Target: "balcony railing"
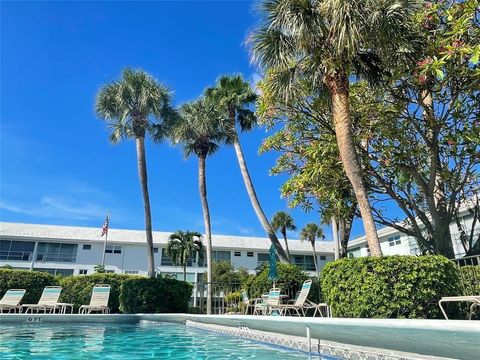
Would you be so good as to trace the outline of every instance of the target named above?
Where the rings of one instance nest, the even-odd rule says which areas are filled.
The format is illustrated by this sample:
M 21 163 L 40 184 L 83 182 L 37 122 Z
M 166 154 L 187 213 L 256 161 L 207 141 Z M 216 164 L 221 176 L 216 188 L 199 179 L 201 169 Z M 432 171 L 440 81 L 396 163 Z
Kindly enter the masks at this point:
M 68 253 L 54 253 L 42 252 L 38 252 L 37 254 L 36 261 L 39 262 L 75 262 L 76 260 L 76 254 Z
M 0 251 L 0 260 L 19 261 L 31 261 L 33 252 L 29 251 Z

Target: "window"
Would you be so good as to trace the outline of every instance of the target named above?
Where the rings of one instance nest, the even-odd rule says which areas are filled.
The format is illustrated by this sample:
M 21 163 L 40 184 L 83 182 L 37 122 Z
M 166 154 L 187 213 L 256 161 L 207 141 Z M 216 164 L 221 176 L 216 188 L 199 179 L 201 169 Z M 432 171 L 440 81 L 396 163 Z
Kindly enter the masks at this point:
M 115 273 L 115 271 L 113 270 L 105 270 L 105 273 Z
M 396 236 L 388 238 L 388 242 L 390 247 L 398 245 L 402 244 L 401 243 L 400 235 L 396 235 Z
M 154 253 L 158 253 L 158 247 L 154 247 L 153 250 Z
M 348 258 L 354 258 L 354 254 L 351 252 L 350 251 L 347 255 Z
M 82 249 L 85 250 L 91 250 L 91 244 L 83 244 Z
M 51 243 L 38 243 L 38 247 L 36 261 L 51 262 L 76 262 L 77 244 Z
M 254 252 L 247 252 L 247 257 L 254 257 Z
M 304 270 L 309 271 L 315 271 L 315 265 L 314 261 L 313 256 L 309 255 L 293 255 L 291 258 L 293 264 L 294 264 L 300 267 Z
M 122 246 L 107 245 L 105 249 L 105 253 L 121 254 L 122 252 Z
M 326 260 L 326 256 L 324 255 L 320 255 L 320 260 Z
M 237 257 L 241 256 L 241 252 L 239 251 L 235 251 L 234 254 L 235 257 Z
M 231 261 L 231 252 L 229 251 L 212 251 L 212 261 L 215 262 L 220 262 L 224 261 L 229 262 Z M 199 259 L 199 267 L 206 267 L 206 253 L 204 253 L 204 257 L 203 259 Z
M 135 275 L 139 274 L 139 271 L 135 270 L 125 270 L 124 274 L 125 273 L 126 274 Z
M 36 268 L 32 269 L 35 271 L 44 272 L 54 275 L 70 276 L 74 274 L 74 270 L 72 269 L 64 269 L 46 268 Z
M 267 253 L 258 253 L 257 256 L 257 267 L 262 265 L 262 264 L 270 262 L 269 261 L 269 254 Z
M 14 241 L 8 240 L 0 240 L 0 260 L 23 261 L 31 261 L 35 245 L 35 242 Z
M 179 266 L 175 264 L 172 261 L 171 257 L 166 254 L 166 249 L 162 249 L 161 264 L 161 265 L 168 266 Z M 195 262 L 195 257 L 187 259 L 187 267 L 190 267 L 194 266 Z M 205 267 L 206 265 L 206 259 L 205 261 Z M 202 261 L 199 261 L 199 265 L 201 262 Z
M 80 269 L 79 271 L 79 275 L 86 275 L 88 274 L 88 270 L 86 269 Z

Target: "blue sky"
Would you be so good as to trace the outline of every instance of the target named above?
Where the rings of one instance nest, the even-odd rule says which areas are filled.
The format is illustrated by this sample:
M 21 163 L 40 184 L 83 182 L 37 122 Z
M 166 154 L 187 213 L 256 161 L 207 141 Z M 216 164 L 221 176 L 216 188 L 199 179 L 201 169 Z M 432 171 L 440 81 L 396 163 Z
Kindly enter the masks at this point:
M 96 118 L 93 110 L 95 95 L 101 85 L 118 78 L 122 69 L 127 66 L 143 68 L 165 84 L 173 91 L 176 105 L 194 99 L 221 74 L 240 73 L 252 81 L 258 76 L 244 45 L 245 37 L 257 20 L 252 3 L 247 1 L 198 2 L 1 2 L 1 174 L 0 219 L 6 221 L 91 226 L 101 227 L 107 210 L 111 212 L 111 227 L 140 229 L 144 226 L 143 207 L 137 174 L 134 142 L 126 142 L 113 146 L 108 141 L 108 132 L 104 123 Z M 154 230 L 173 231 L 177 229 L 203 231 L 202 213 L 198 194 L 196 158 L 184 160 L 181 150 L 166 143 L 159 145 L 147 144 L 147 158 Z M 262 229 L 252 209 L 242 181 L 233 149 L 228 147 L 222 149 L 207 162 L 207 181 L 214 234 L 263 235 Z M 249 167 L 263 207 L 269 217 L 277 210 L 291 211 L 299 228 L 312 221 L 318 222 L 319 214 L 288 209 L 286 200 L 280 198 L 279 189 L 285 178 L 269 176 L 269 171 L 275 160 L 276 154 L 257 155 L 258 147 L 267 134 L 264 128 L 241 135 L 241 139 Z M 363 234 L 362 226 L 355 226 L 354 235 Z

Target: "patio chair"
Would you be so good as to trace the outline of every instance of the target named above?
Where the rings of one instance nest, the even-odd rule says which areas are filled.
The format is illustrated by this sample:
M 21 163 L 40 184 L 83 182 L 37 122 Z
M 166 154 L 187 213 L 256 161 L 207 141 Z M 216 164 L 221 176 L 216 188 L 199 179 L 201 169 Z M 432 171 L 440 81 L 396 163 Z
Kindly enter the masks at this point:
M 471 320 L 473 313 L 474 307 L 476 306 L 480 306 L 480 295 L 477 295 L 473 296 L 463 296 L 443 297 L 438 303 L 440 308 L 446 320 L 449 320 L 447 315 L 442 305 L 442 303 L 447 302 L 464 302 L 471 303 L 468 319 Z
M 305 310 L 311 307 L 311 305 L 307 303 L 307 298 L 311 288 L 312 280 L 307 280 L 303 283 L 301 291 L 296 294 L 298 295 L 293 303 L 285 304 L 286 305 L 279 304 L 277 308 L 279 309 L 280 315 L 285 315 L 291 311 L 295 311 L 298 316 L 305 316 Z M 272 310 L 276 308 L 273 306 Z
M 57 286 L 46 286 L 43 291 L 41 296 L 37 304 L 23 304 L 20 309 L 27 313 L 30 311 L 32 314 L 35 309 L 37 312 L 42 311 L 45 313 L 49 312 L 50 313 L 54 312 L 57 308 L 57 304 L 63 287 Z
M 279 289 L 271 289 L 266 297 L 262 297 L 261 299 L 256 299 L 255 305 L 254 306 L 254 310 L 253 314 L 258 315 L 262 314 L 263 315 L 270 314 L 273 307 L 278 307 L 278 306 L 280 302 L 280 294 L 281 290 Z
M 110 285 L 97 284 L 93 288 L 90 303 L 89 305 L 82 305 L 79 309 L 79 314 L 89 314 L 93 311 L 99 311 L 103 314 L 107 314 L 110 313 L 110 308 L 109 310 L 108 304 L 110 292 Z
M 4 310 L 8 310 L 9 313 L 12 309 L 15 314 L 17 310 L 20 312 L 20 302 L 27 290 L 23 289 L 9 289 L 0 300 L 0 313 L 3 313 Z
M 255 305 L 256 299 L 249 299 L 248 295 L 246 291 L 247 290 L 242 289 L 240 292 L 242 302 L 245 309 L 244 311 L 244 315 L 247 315 L 250 309 L 253 309 Z

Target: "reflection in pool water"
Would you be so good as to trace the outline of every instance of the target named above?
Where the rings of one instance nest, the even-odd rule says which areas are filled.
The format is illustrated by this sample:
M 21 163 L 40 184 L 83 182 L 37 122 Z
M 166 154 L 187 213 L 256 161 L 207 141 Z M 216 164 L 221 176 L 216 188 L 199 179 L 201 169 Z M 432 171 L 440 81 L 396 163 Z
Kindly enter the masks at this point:
M 0 356 L 1 360 L 46 359 L 58 360 L 73 359 L 125 359 L 132 360 L 155 359 L 266 359 L 270 360 L 277 359 L 308 359 L 308 354 L 269 346 L 231 336 L 227 336 L 198 330 L 179 325 L 149 322 L 141 322 L 136 324 L 15 324 L 9 325 L 3 324 L 0 328 Z

